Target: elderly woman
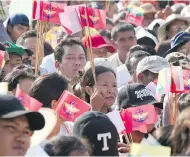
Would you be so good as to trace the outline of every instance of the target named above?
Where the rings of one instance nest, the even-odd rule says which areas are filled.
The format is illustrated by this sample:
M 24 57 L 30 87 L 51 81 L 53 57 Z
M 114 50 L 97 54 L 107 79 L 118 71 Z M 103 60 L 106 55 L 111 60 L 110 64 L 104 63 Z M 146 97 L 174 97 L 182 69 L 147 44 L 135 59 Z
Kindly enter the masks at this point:
M 160 42 L 156 47 L 155 49 L 157 50 L 158 55 L 162 56 L 163 54 L 171 48 L 170 43 L 169 41 L 178 33 L 187 29 L 189 22 L 190 24 L 190 19 L 186 17 L 179 15 L 172 14 L 166 18 L 166 20 L 165 24 L 158 29 L 158 38 Z

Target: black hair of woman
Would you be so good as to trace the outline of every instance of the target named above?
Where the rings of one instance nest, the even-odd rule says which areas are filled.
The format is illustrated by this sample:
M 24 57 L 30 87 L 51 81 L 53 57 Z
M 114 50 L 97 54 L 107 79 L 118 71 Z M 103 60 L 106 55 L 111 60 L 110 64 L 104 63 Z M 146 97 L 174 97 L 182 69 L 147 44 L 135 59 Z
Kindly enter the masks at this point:
M 45 145 L 44 149 L 49 156 L 90 156 L 91 152 L 91 151 L 90 147 L 87 142 L 76 137 L 72 136 L 60 136 L 58 137 L 53 139 L 48 143 Z

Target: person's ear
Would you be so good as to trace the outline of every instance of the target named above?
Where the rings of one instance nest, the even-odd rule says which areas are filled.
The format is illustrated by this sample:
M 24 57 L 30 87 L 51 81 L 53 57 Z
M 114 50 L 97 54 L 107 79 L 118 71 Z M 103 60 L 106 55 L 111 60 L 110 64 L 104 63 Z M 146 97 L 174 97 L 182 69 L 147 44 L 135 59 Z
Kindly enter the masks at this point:
M 56 107 L 55 106 L 57 105 L 57 100 L 52 100 L 51 103 L 51 107 L 52 109 Z
M 13 29 L 13 27 L 9 25 L 8 25 L 7 29 L 9 33 L 11 33 Z
M 57 70 L 59 70 L 60 66 L 59 62 L 56 60 L 55 62 L 55 66 Z
M 90 97 L 93 93 L 93 88 L 89 86 L 87 86 L 85 87 L 85 91 Z
M 143 74 L 141 73 L 140 72 L 137 76 L 137 81 L 140 80 L 144 79 L 143 78 Z
M 117 43 L 112 39 L 110 41 L 113 46 L 117 49 L 118 49 Z

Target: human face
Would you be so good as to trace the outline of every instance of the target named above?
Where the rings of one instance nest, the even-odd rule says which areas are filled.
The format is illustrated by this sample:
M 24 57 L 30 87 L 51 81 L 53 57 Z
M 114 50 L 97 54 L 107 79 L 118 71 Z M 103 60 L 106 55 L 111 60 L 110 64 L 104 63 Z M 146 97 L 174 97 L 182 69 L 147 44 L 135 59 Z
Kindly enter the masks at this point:
M 28 57 L 28 55 L 25 51 L 23 57 L 22 55 L 22 60 L 23 64 L 30 64 L 31 63 L 31 59 L 29 55 Z
M 4 52 L 4 56 L 5 64 L 3 68 L 3 72 L 5 76 L 7 74 L 11 71 L 10 64 L 9 66 L 10 61 L 9 54 L 6 52 Z
M 121 61 L 125 62 L 127 53 L 128 53 L 129 49 L 133 46 L 137 44 L 136 37 L 135 38 L 135 33 L 132 31 L 127 31 L 125 32 L 119 32 L 117 33 L 117 37 L 115 43 L 115 45 L 118 50 L 120 58 Z
M 186 25 L 185 21 L 180 20 L 176 20 L 169 25 L 169 29 L 167 33 L 168 39 L 170 39 L 178 33 L 182 31 L 185 31 L 187 28 L 187 23 Z
M 19 25 L 16 25 L 12 27 L 9 29 L 10 35 L 12 40 L 16 43 L 17 40 L 23 33 L 28 31 L 29 29 L 29 27 L 18 24 Z
M 184 55 L 188 56 L 189 59 L 190 53 L 190 41 L 188 41 L 188 42 L 181 46 L 177 51 L 184 54 Z
M 17 66 L 22 65 L 22 58 L 20 56 L 12 54 L 9 54 L 10 60 L 9 64 L 10 68 L 11 69 L 12 69 Z
M 143 27 L 145 28 L 149 26 L 150 24 L 154 19 L 155 13 L 148 13 L 150 14 L 145 14 L 144 17 L 142 24 Z
M 102 95 L 105 101 L 105 107 L 109 107 L 113 105 L 116 99 L 118 91 L 117 89 L 116 78 L 112 72 L 107 72 L 103 73 L 97 76 L 97 80 L 96 78 L 97 84 L 97 88 L 101 90 Z
M 59 72 L 60 73 L 69 79 L 71 79 L 75 77 L 81 69 L 85 66 L 86 62 L 85 53 L 83 49 L 80 45 L 75 44 L 75 45 L 70 46 L 66 46 L 64 47 L 65 53 L 62 57 L 62 59 L 61 63 L 57 61 L 56 61 L 55 65 Z
M 0 119 L 0 156 L 24 156 L 26 152 L 30 145 L 30 137 L 32 133 L 29 127 L 28 121 L 26 116 L 21 116 L 16 118 L 10 119 Z
M 28 50 L 29 49 L 34 53 L 32 57 L 31 58 L 31 65 L 34 66 L 35 66 L 36 55 L 35 51 L 36 53 L 36 48 L 37 38 L 35 37 L 31 37 L 26 39 L 25 40 L 24 48 L 25 46 Z
M 149 71 L 148 71 L 141 73 L 142 75 L 143 76 L 139 79 L 138 77 L 138 82 L 144 84 L 146 86 L 151 82 L 152 82 L 157 79 L 158 79 L 158 74 L 157 73 L 153 73 Z
M 27 94 L 29 93 L 29 90 L 32 85 L 32 84 L 34 81 L 35 80 L 27 79 L 21 79 L 23 80 L 19 80 L 19 85 L 22 91 Z
M 29 48 L 34 54 L 36 52 L 36 48 L 37 38 L 35 37 L 31 37 L 26 39 L 25 40 L 24 48 L 25 46 L 28 50 Z
M 103 47 L 105 48 L 94 49 L 92 50 L 93 52 L 93 58 L 107 58 L 107 48 Z
M 137 82 L 136 71 L 137 66 L 140 61 L 147 56 L 143 56 L 141 57 L 133 57 L 129 60 L 130 64 L 130 67 L 133 69 L 130 69 L 130 73 L 132 77 L 132 82 L 135 83 Z

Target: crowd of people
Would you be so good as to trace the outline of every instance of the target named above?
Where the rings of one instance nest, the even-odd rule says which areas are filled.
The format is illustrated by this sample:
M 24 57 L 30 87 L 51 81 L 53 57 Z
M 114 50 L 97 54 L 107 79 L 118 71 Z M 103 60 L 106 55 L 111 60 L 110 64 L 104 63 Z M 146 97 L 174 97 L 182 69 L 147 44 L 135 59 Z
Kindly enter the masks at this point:
M 130 147 L 132 143 L 140 143 L 150 135 L 162 146 L 171 147 L 171 156 L 190 156 L 190 91 L 178 92 L 175 98 L 176 100 L 177 112 L 176 118 L 172 123 L 170 110 L 171 106 L 170 93 L 164 94 L 159 102 L 154 93 L 146 87 L 151 83 L 156 85 L 160 71 L 171 66 L 180 66 L 183 70 L 190 71 L 190 1 L 176 0 L 160 1 L 156 0 L 102 1 L 87 1 L 82 0 L 72 1 L 58 1 L 54 0 L 53 3 L 67 3 L 67 6 L 85 4 L 89 7 L 106 10 L 106 30 L 89 28 L 90 35 L 86 35 L 82 32 L 78 32 L 69 36 L 62 26 L 49 23 L 49 27 L 46 33 L 58 27 L 58 31 L 51 35 L 55 37 L 53 40 L 45 40 L 44 45 L 44 55 L 36 76 L 37 49 L 38 29 L 36 20 L 32 20 L 23 13 L 17 13 L 10 16 L 7 11 L 9 4 L 4 1 L 0 1 L 0 18 L 4 25 L 7 35 L 11 39 L 7 41 L 0 37 L 0 49 L 3 54 L 1 59 L 4 64 L 0 65 L 0 82 L 8 82 L 8 93 L 0 95 L 0 156 L 95 156 L 117 156 L 130 154 Z M 153 105 L 159 120 L 155 123 L 146 125 L 147 133 L 138 130 L 134 130 L 127 136 L 131 138 L 131 142 L 127 141 L 124 135 L 119 133 L 116 127 L 106 114 L 113 111 L 117 111 L 121 112 L 132 107 L 138 107 L 144 105 Z M 88 112 L 82 114 L 73 122 L 67 120 L 55 112 L 55 107 L 62 94 L 66 90 L 87 103 L 92 107 Z M 18 86 L 23 92 L 43 104 L 39 111 L 32 111 L 24 107 L 22 101 L 15 96 Z M 143 17 L 141 25 L 139 26 L 126 20 L 129 5 L 143 9 Z M 131 80 L 118 88 L 118 68 L 123 65 L 128 69 Z M 90 46 L 91 42 L 92 53 L 90 58 L 89 54 Z M 122 75 L 123 78 L 128 76 Z

